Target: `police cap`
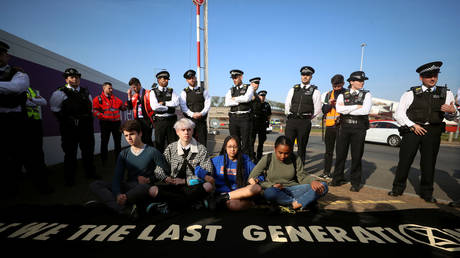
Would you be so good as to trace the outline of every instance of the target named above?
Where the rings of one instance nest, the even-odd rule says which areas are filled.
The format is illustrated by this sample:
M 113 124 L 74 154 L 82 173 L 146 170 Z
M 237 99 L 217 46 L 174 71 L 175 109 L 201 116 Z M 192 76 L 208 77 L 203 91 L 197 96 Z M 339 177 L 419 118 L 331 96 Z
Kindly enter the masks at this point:
M 250 78 L 249 82 L 257 84 L 261 84 L 260 83 L 261 78 L 259 77 L 255 77 L 251 79 Z
M 440 73 L 440 67 L 441 67 L 443 63 L 440 61 L 434 61 L 436 62 L 431 62 L 423 65 L 417 68 L 415 72 L 419 73 L 421 77 L 428 76 L 430 77 L 439 73 Z
M 0 41 L 0 52 L 3 53 L 7 53 L 9 48 L 10 48 L 8 44 L 2 41 Z
M 64 71 L 63 76 L 65 78 L 66 78 L 70 76 L 82 77 L 81 76 L 81 74 L 74 68 L 68 68 Z
M 230 71 L 231 78 L 233 78 L 235 76 L 243 75 L 244 73 L 243 71 L 236 69 L 234 69 Z
M 267 91 L 263 90 L 261 91 L 259 91 L 258 94 L 260 96 L 266 96 L 267 95 Z
M 315 73 L 315 70 L 310 66 L 303 66 L 300 70 L 301 75 L 311 75 Z
M 165 71 L 161 71 L 156 74 L 156 77 L 157 79 L 161 78 L 165 78 L 169 80 L 170 79 L 170 75 L 168 71 L 164 70 Z
M 339 74 L 334 75 L 331 79 L 331 84 L 334 85 L 344 83 L 344 79 L 343 75 Z
M 184 74 L 183 76 L 185 79 L 189 79 L 196 75 L 196 72 L 195 71 L 190 69 L 191 70 L 187 70 Z
M 368 76 L 367 78 L 365 74 L 363 71 L 356 71 L 352 73 L 351 73 L 350 77 L 347 80 L 348 82 L 353 81 L 361 81 L 368 80 Z

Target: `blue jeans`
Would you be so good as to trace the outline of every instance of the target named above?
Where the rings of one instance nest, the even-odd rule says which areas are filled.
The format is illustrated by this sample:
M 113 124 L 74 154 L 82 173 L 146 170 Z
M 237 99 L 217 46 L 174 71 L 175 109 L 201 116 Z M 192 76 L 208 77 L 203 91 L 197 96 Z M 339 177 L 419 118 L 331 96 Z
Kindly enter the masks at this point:
M 316 193 L 311 187 L 310 184 L 304 184 L 286 187 L 280 189 L 273 187 L 268 188 L 264 190 L 264 196 L 266 200 L 271 202 L 275 202 L 281 205 L 288 205 L 292 204 L 292 202 L 296 201 L 302 205 L 303 210 L 307 205 L 323 196 L 328 192 L 328 188 L 326 182 L 321 182 L 325 188 L 324 192 L 321 194 Z

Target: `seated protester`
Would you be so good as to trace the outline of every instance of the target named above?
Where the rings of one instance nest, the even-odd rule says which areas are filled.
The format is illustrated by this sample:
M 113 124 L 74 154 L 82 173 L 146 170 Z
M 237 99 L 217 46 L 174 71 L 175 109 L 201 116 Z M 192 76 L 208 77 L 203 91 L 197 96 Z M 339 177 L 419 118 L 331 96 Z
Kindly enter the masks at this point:
M 265 172 L 265 180 L 259 183 L 264 190 L 264 196 L 267 201 L 289 207 L 295 210 L 300 209 L 306 209 L 307 205 L 315 201 L 326 194 L 328 190 L 326 182 L 313 181 L 303 170 L 303 163 L 299 157 L 293 154 L 293 143 L 285 136 L 279 136 L 275 142 L 275 152 L 264 156 L 254 168 L 249 177 L 254 180 Z
M 179 140 L 168 145 L 164 152 L 164 156 L 169 165 L 170 174 L 164 179 L 164 184 L 158 184 L 156 189 L 152 187 L 149 191 L 151 197 L 168 202 L 172 209 L 180 209 L 192 206 L 198 202 L 204 201 L 214 189 L 214 180 L 210 175 L 212 169 L 212 165 L 206 147 L 198 142 L 192 137 L 195 124 L 190 120 L 186 118 L 182 118 L 173 125 Z M 197 167 L 206 172 L 202 179 L 194 173 Z M 164 174 L 164 169 L 158 165 L 155 170 L 156 174 Z M 146 208 L 148 213 L 152 205 L 157 205 L 157 203 L 153 203 Z
M 142 141 L 142 131 L 140 123 L 134 119 L 126 122 L 121 126 L 121 130 L 130 147 L 121 151 L 118 157 L 112 182 L 98 181 L 91 183 L 90 187 L 92 191 L 105 205 L 121 214 L 126 214 L 132 212 L 135 204 L 141 201 L 146 201 L 150 185 L 155 181 L 165 179 L 167 174 L 163 174 L 163 169 L 156 170 L 157 166 L 167 169 L 167 164 L 162 154 L 155 148 L 145 144 Z
M 255 165 L 251 160 L 248 155 L 242 153 L 239 144 L 239 140 L 237 136 L 228 136 L 225 140 L 219 155 L 211 159 L 214 168 L 212 176 L 215 178 L 215 191 L 218 195 L 216 199 L 216 205 L 223 204 L 230 210 L 243 210 L 251 207 L 255 204 L 250 198 L 257 195 L 261 192 L 262 188 L 253 180 L 248 185 L 249 174 Z

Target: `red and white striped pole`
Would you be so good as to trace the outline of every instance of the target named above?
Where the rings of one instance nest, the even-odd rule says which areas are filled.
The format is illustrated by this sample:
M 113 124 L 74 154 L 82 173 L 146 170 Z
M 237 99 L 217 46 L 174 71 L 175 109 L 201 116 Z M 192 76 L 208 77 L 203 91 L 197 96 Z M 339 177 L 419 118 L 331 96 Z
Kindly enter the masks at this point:
M 201 57 L 200 51 L 201 47 L 200 46 L 200 7 L 204 2 L 206 0 L 193 0 L 193 2 L 196 6 L 196 21 L 197 41 L 197 69 L 196 73 L 197 83 L 198 86 L 201 86 L 201 68 L 200 55 Z

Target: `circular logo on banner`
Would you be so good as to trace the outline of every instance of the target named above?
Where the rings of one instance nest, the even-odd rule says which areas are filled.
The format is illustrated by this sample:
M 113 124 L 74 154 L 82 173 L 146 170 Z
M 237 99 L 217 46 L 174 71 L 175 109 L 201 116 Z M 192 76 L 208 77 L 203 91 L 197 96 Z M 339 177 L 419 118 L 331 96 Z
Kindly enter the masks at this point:
M 193 1 L 196 5 L 200 5 L 204 4 L 205 0 L 193 0 Z
M 433 247 L 452 252 L 456 251 L 460 251 L 460 239 L 453 235 L 440 229 L 412 224 L 406 224 L 402 225 L 399 225 L 400 232 L 410 239 L 416 242 L 428 245 Z
M 217 119 L 211 119 L 210 124 L 211 128 L 219 128 L 220 124 L 220 121 Z

